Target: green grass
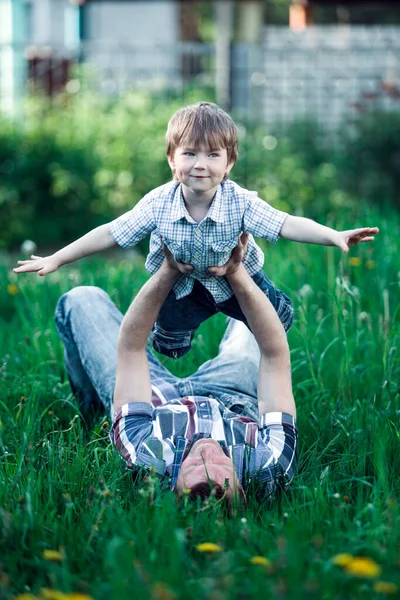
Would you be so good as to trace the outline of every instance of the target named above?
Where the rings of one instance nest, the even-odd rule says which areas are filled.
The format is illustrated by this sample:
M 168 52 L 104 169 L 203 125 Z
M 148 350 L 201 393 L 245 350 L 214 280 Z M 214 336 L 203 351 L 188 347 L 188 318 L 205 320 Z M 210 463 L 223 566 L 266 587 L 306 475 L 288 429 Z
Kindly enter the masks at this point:
M 134 482 L 109 443 L 106 416 L 89 431 L 80 418 L 63 369 L 62 346 L 52 322 L 57 297 L 75 285 L 97 284 L 107 291 L 123 312 L 147 276 L 140 261 L 122 253 L 104 260 L 95 259 L 64 268 L 43 280 L 33 275 L 14 277 L 10 271 L 11 259 L 5 259 L 0 271 L 0 598 L 8 600 L 25 591 L 39 595 L 40 588 L 86 593 L 98 600 L 184 599 L 317 598 L 326 599 L 383 598 L 373 590 L 375 579 L 353 577 L 330 561 L 335 554 L 346 552 L 371 558 L 382 567 L 381 579 L 400 585 L 399 565 L 400 517 L 398 504 L 400 487 L 399 317 L 400 225 L 396 213 L 385 220 L 369 213 L 367 224 L 380 225 L 381 233 L 374 244 L 353 249 L 350 256 L 360 258 L 359 266 L 335 249 L 292 244 L 282 241 L 266 250 L 266 271 L 294 300 L 297 318 L 289 335 L 299 430 L 298 472 L 288 493 L 274 504 L 261 505 L 251 498 L 244 514 L 229 519 L 212 503 L 204 512 L 188 504 L 179 507 L 172 492 L 162 489 L 153 475 Z M 225 320 L 220 316 L 202 326 L 190 355 L 182 362 L 165 361 L 174 372 L 185 377 L 216 352 Z M 196 545 L 204 541 L 218 543 L 223 551 L 210 555 L 197 552 Z M 44 549 L 61 550 L 63 561 L 54 563 L 43 558 Z M 258 554 L 271 560 L 270 568 L 250 564 L 249 559 Z

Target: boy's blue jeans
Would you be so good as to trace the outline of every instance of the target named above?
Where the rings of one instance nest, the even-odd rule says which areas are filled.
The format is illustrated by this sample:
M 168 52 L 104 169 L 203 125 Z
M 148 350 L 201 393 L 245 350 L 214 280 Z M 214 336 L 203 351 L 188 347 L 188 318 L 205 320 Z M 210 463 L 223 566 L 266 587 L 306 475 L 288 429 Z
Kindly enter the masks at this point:
M 227 300 L 217 304 L 211 294 L 201 283 L 196 280 L 192 292 L 184 298 L 177 300 L 174 292 L 171 291 L 162 307 L 151 335 L 151 339 L 154 349 L 161 354 L 177 359 L 185 355 L 190 349 L 195 332 L 200 324 L 216 313 L 220 312 L 242 322 L 248 327 L 247 321 L 234 295 Z M 280 290 L 276 288 L 273 282 L 267 277 L 263 271 L 259 271 L 251 278 L 268 297 L 275 309 L 286 331 L 290 328 L 293 322 L 293 308 L 290 298 Z

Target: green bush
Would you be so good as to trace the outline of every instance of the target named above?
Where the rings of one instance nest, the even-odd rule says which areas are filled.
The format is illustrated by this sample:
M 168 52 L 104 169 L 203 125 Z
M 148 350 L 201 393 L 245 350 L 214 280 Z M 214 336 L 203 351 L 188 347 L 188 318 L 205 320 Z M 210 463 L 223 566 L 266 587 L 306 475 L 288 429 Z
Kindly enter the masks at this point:
M 366 201 L 371 201 L 381 204 L 389 200 L 399 209 L 400 205 L 400 112 L 378 110 L 362 115 L 343 133 L 343 150 L 341 154 L 340 170 L 343 186 L 351 192 Z
M 6 249 L 17 249 L 24 239 L 34 239 L 42 251 L 57 248 L 131 208 L 150 190 L 168 181 L 171 175 L 166 159 L 164 137 L 168 119 L 179 106 L 203 99 L 212 99 L 210 92 L 197 90 L 180 97 L 164 96 L 133 92 L 112 100 L 83 91 L 73 96 L 61 96 L 51 102 L 37 98 L 28 100 L 22 124 L 11 123 L 4 118 L 0 121 L 0 219 L 3 224 L 0 244 Z M 399 151 L 397 141 L 400 137 L 400 115 L 380 115 L 378 120 L 367 116 L 344 134 L 342 149 L 337 149 L 314 122 L 294 123 L 283 131 L 270 131 L 256 123 L 239 123 L 241 137 L 239 160 L 231 174 L 239 184 L 258 191 L 260 196 L 278 208 L 326 222 L 333 222 L 338 209 L 343 206 L 357 219 L 358 197 L 368 200 L 398 200 L 400 187 Z

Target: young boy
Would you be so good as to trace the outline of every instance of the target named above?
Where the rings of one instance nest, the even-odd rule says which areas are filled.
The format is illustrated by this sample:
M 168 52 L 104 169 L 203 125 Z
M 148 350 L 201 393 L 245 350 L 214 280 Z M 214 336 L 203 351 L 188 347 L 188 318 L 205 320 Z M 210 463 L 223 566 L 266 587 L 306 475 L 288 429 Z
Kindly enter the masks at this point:
M 243 264 L 255 282 L 270 299 L 286 331 L 292 323 L 293 311 L 290 299 L 273 284 L 262 271 L 264 255 L 252 236 L 261 237 L 273 243 L 280 237 L 295 241 L 336 246 L 347 252 L 352 245 L 373 240 L 378 228 L 363 228 L 339 232 L 305 218 L 292 216 L 275 209 L 252 192 L 244 189 L 227 178 L 238 156 L 238 142 L 237 129 L 231 117 L 215 104 L 200 102 L 177 111 L 169 122 L 166 137 L 166 153 L 174 176 L 174 180 L 150 192 L 130 211 L 110 223 L 99 227 L 52 255 L 44 258 L 32 256 L 30 261 L 20 261 L 16 273 L 35 271 L 42 275 L 53 272 L 64 264 L 114 246 L 132 247 L 151 233 L 150 250 L 146 263 L 147 270 L 153 274 L 159 269 L 164 259 L 163 244 L 168 248 L 182 273 L 161 309 L 152 334 L 153 347 L 159 352 L 178 359 L 190 349 L 193 336 L 200 323 L 219 311 L 248 324 L 224 275 L 229 272 L 231 253 L 243 231 L 249 233 L 248 248 Z

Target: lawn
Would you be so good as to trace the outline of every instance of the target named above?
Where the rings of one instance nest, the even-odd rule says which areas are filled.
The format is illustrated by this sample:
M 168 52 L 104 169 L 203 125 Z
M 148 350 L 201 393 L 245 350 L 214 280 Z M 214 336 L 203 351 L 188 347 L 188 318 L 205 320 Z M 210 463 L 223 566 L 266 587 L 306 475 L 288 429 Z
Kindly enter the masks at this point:
M 400 220 L 396 212 L 385 216 L 366 209 L 363 225 L 377 225 L 382 229 L 374 244 L 353 249 L 347 257 L 337 249 L 308 246 L 282 241 L 266 249 L 265 272 L 294 299 L 296 321 L 289 335 L 299 430 L 298 470 L 289 492 L 272 504 L 259 503 L 251 496 L 244 512 L 229 518 L 212 502 L 201 509 L 186 502 L 181 503 L 151 474 L 134 481 L 108 440 L 109 421 L 106 415 L 88 430 L 80 416 L 66 377 L 61 344 L 52 321 L 57 297 L 75 285 L 100 285 L 123 311 L 147 277 L 142 259 L 126 253 L 82 261 L 43 279 L 34 275 L 14 276 L 10 270 L 13 260 L 5 256 L 0 267 L 0 598 L 97 600 L 250 599 L 263 597 L 337 599 L 397 597 L 400 589 L 400 519 L 399 508 L 400 474 L 399 374 Z M 190 355 L 182 362 L 165 361 L 176 374 L 186 376 L 216 352 L 225 325 L 222 315 L 202 325 Z

